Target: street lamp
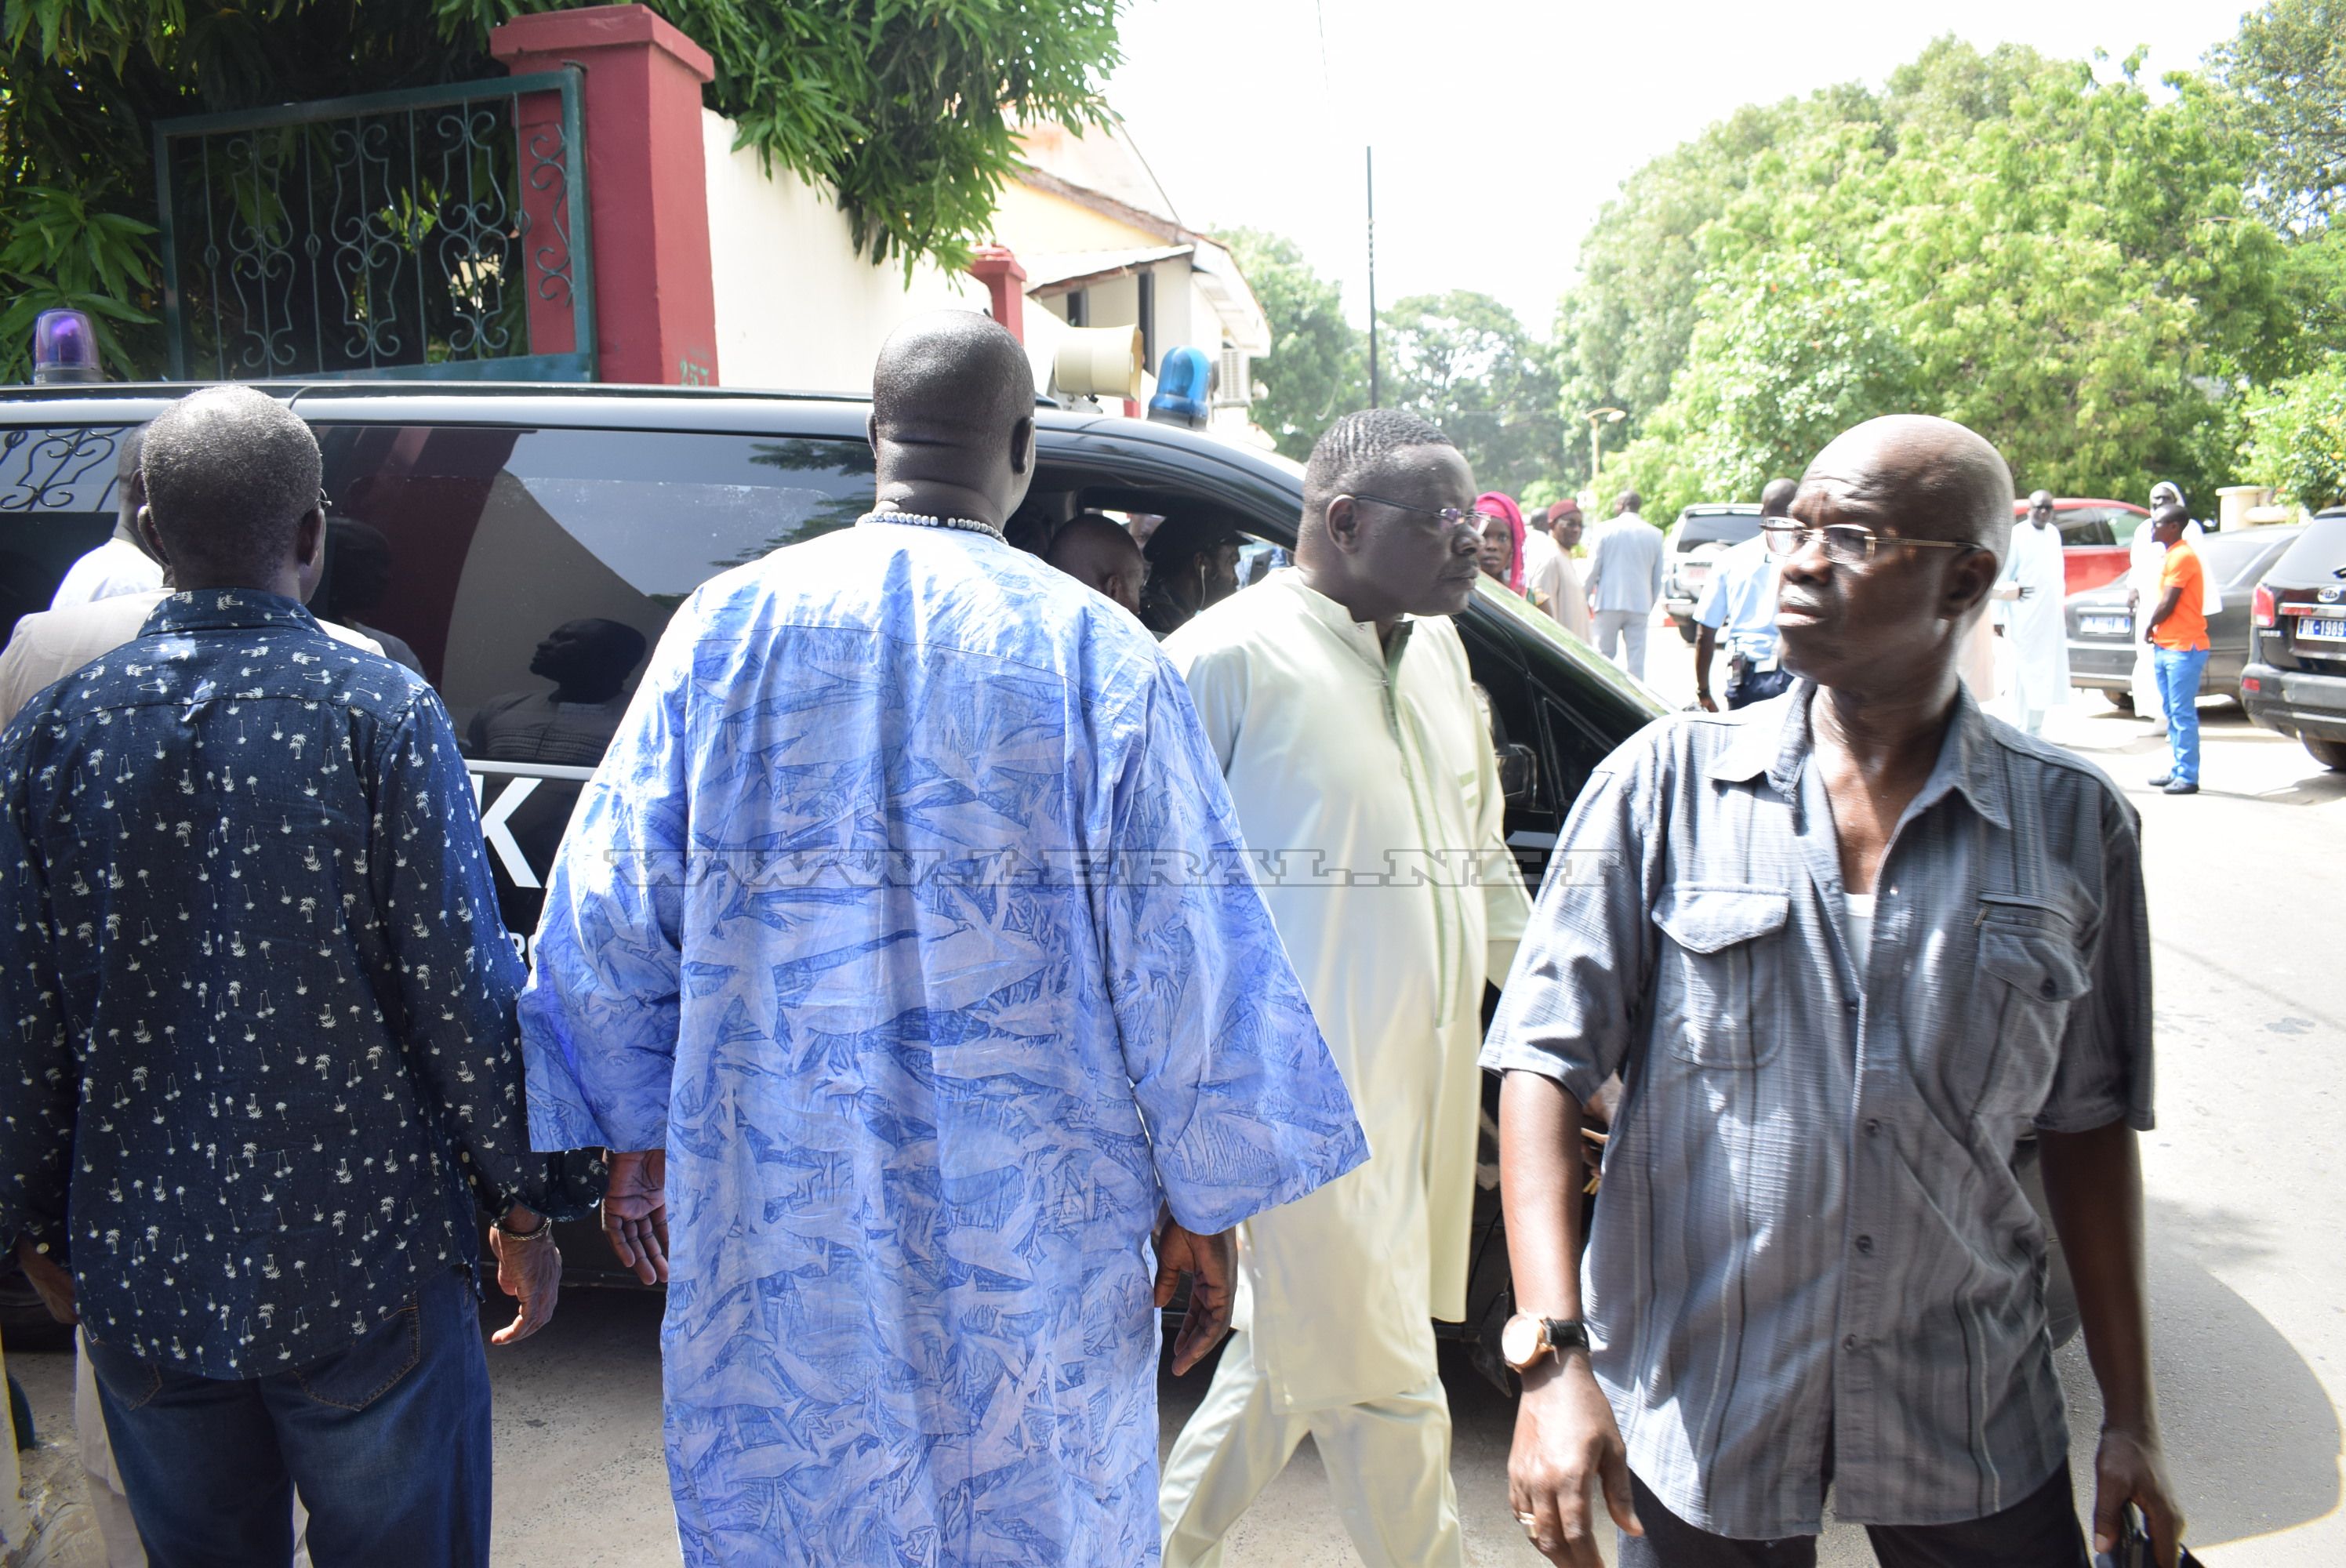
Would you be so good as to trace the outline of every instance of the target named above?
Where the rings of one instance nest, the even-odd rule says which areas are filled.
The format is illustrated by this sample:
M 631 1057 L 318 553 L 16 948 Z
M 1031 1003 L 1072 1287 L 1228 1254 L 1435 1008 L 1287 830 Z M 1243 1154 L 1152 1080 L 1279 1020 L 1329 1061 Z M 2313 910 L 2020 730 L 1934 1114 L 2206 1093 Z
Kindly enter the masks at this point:
M 1590 485 L 1593 494 L 1597 484 L 1600 468 L 1600 432 L 1604 424 L 1619 423 L 1626 418 L 1626 411 L 1616 408 L 1603 407 L 1583 414 L 1591 425 L 1591 468 Z

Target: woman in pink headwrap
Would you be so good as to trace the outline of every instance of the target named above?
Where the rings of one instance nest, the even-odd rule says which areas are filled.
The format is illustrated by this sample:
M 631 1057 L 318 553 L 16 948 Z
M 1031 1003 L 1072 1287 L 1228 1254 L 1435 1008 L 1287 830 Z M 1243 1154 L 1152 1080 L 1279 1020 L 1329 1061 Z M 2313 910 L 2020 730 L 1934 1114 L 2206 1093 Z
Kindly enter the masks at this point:
M 1515 500 L 1503 493 L 1490 492 L 1477 496 L 1474 508 L 1486 518 L 1480 552 L 1481 566 L 1485 575 L 1504 585 L 1512 593 L 1528 597 L 1525 585 L 1525 521 Z

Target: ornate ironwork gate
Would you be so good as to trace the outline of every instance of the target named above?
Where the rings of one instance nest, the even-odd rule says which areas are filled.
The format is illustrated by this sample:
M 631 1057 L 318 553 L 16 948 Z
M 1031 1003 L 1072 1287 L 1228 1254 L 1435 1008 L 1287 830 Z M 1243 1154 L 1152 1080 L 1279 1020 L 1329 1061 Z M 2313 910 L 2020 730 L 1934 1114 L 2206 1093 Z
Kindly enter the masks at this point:
M 171 378 L 235 380 L 397 377 L 480 380 L 593 381 L 597 369 L 588 210 L 576 69 L 160 121 L 154 130 Z

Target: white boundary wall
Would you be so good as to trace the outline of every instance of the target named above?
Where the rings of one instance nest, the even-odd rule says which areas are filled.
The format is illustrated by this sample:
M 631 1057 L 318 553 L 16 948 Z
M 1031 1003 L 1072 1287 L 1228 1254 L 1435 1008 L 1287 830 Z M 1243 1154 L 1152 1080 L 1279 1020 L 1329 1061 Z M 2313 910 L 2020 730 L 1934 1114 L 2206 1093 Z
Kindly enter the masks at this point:
M 986 309 L 987 290 L 976 280 L 924 263 L 915 268 L 909 286 L 900 263 L 874 266 L 855 251 L 848 221 L 827 192 L 810 186 L 778 163 L 769 177 L 753 148 L 734 149 L 734 122 L 704 108 L 703 118 L 719 377 L 725 386 L 869 394 L 873 360 L 887 334 L 907 316 L 937 308 Z

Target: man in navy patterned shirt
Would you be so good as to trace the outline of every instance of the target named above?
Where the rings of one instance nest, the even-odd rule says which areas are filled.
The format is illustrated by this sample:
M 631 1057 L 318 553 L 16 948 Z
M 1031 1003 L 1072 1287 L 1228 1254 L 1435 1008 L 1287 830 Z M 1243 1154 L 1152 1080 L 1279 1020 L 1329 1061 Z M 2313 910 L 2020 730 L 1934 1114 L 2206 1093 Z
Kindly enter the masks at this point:
M 499 1343 L 531 1334 L 552 1313 L 560 1265 L 537 1205 L 544 1164 L 526 1153 L 514 1007 L 522 973 L 499 922 L 471 794 L 444 709 L 417 677 L 328 636 L 298 602 L 301 572 L 323 546 L 318 448 L 302 422 L 257 391 L 217 387 L 183 399 L 149 429 L 142 531 L 178 585 L 136 638 L 40 693 L 0 736 L 0 991 L 11 1026 L 0 1038 L 0 1228 L 52 1298 L 78 1311 L 138 1531 L 153 1564 L 288 1562 L 292 1487 L 311 1508 L 310 1547 L 321 1563 L 486 1563 L 490 1402 L 472 1290 L 474 1207 L 498 1217 L 499 1279 L 522 1309 Z

